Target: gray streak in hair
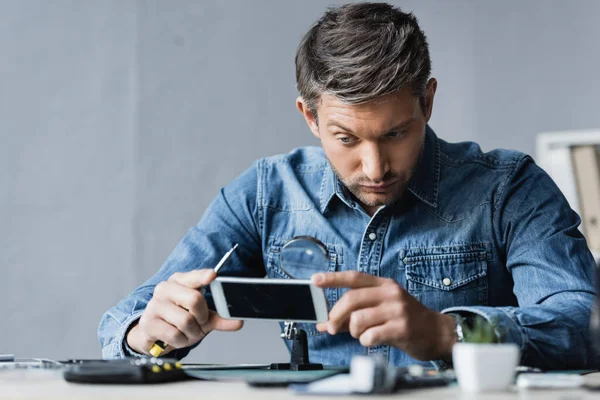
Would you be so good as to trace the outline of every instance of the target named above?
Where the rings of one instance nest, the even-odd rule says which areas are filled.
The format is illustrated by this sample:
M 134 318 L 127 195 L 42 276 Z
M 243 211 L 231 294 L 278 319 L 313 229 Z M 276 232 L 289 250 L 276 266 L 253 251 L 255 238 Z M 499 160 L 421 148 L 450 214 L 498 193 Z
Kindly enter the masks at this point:
M 431 64 L 426 36 L 419 27 L 415 16 L 385 3 L 356 3 L 328 9 L 320 20 L 315 23 L 303 38 L 296 53 L 296 74 L 297 88 L 311 111 L 316 115 L 317 103 L 323 93 L 331 94 L 347 104 L 357 104 L 364 103 L 410 86 L 414 95 L 420 97 L 422 108 L 427 83 L 431 72 Z

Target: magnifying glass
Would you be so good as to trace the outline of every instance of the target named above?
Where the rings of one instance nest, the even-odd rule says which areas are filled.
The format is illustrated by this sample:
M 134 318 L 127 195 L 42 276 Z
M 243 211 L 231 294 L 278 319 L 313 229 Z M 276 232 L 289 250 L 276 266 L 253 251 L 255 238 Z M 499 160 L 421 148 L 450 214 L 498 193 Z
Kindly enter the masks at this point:
M 313 274 L 320 272 L 328 272 L 329 259 L 326 247 L 322 242 L 310 236 L 297 236 L 288 241 L 282 248 L 280 254 L 280 268 L 289 276 L 294 279 L 310 279 Z

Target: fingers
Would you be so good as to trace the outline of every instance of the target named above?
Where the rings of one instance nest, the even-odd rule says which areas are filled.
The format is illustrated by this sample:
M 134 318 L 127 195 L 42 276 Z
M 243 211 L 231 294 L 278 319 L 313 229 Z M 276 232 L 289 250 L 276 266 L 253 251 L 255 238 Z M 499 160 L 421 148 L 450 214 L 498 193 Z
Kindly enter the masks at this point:
M 159 283 L 155 288 L 153 296 L 146 308 L 134 333 L 139 331 L 139 335 L 131 335 L 138 347 L 147 347 L 147 344 L 160 340 L 170 345 L 167 349 L 187 347 L 196 343 L 202 339 L 208 331 L 213 329 L 226 330 L 239 330 L 242 326 L 241 321 L 222 321 L 211 317 L 206 300 L 198 288 L 208 285 L 216 276 L 213 270 L 206 269 L 174 274 L 167 281 Z M 137 337 L 144 338 L 136 341 Z
M 155 306 L 156 311 L 160 318 L 162 320 L 179 330 L 184 337 L 176 342 L 160 339 L 173 346 L 184 345 L 181 347 L 184 347 L 197 342 L 205 336 L 205 333 L 194 317 L 187 311 L 170 302 L 158 302 Z
M 188 311 L 196 320 L 199 325 L 201 325 L 207 322 L 209 316 L 209 312 L 206 300 L 199 289 L 192 289 L 176 282 L 177 281 L 168 281 L 159 283 L 155 288 L 153 298 L 162 301 L 170 302 Z
M 376 346 L 382 344 L 390 343 L 397 339 L 398 333 L 404 328 L 396 321 L 390 321 L 380 325 L 374 326 L 366 330 L 360 335 L 359 340 L 361 344 L 366 347 L 372 346 Z
M 243 326 L 243 321 L 239 320 L 225 319 L 221 317 L 214 311 L 210 311 L 210 315 L 207 323 L 203 327 L 207 333 L 212 330 L 225 331 L 235 331 L 240 330 Z
M 395 303 L 384 303 L 376 307 L 367 308 L 352 312 L 350 316 L 348 327 L 351 336 L 358 339 L 364 332 L 370 328 L 384 324 L 389 321 L 396 319 L 402 322 L 405 312 L 401 304 Z M 396 332 L 398 335 L 400 332 Z
M 332 309 L 329 314 L 328 325 L 328 333 L 335 334 L 348 324 L 351 314 L 356 311 L 367 308 L 373 307 L 386 301 L 398 299 L 402 294 L 403 289 L 398 284 L 392 283 L 374 287 L 370 287 L 351 290 L 345 293 Z
M 313 284 L 319 287 L 326 288 L 336 287 L 355 288 L 361 288 L 374 286 L 378 286 L 384 283 L 386 279 L 355 271 L 345 271 L 343 272 L 319 273 L 313 275 L 311 278 Z
M 331 334 L 335 334 L 341 331 L 343 327 L 346 327 L 351 314 L 356 311 L 365 308 L 369 308 L 375 306 L 381 302 L 380 296 L 381 294 L 378 288 L 365 288 L 361 289 L 356 289 L 346 292 L 334 306 L 329 313 L 327 331 Z
M 180 348 L 188 346 L 188 339 L 179 329 L 160 318 L 153 318 L 145 319 L 142 317 L 139 324 L 140 328 L 143 332 L 146 342 L 151 343 L 160 340 L 174 348 Z M 149 347 L 143 351 L 148 354 Z
M 169 281 L 174 282 L 186 287 L 194 289 L 199 289 L 200 287 L 209 285 L 216 277 L 216 273 L 211 269 L 202 269 L 198 270 L 195 270 L 183 273 L 179 272 L 174 273 L 169 279 Z
M 226 320 L 209 310 L 206 301 L 199 288 L 208 285 L 216 276 L 213 270 L 197 270 L 184 273 L 174 273 L 167 281 L 159 283 L 155 288 L 153 296 L 140 320 L 139 326 L 145 338 L 152 341 L 160 340 L 175 348 L 187 347 L 200 341 L 209 331 L 216 330 L 232 331 L 241 329 L 243 322 L 236 320 Z

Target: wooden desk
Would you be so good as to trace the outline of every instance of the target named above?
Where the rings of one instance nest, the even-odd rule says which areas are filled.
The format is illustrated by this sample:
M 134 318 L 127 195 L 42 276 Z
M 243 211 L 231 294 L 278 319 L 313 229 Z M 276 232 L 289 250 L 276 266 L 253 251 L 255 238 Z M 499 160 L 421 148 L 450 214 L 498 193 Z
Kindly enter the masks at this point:
M 52 371 L 18 371 L 0 374 L 0 399 L 99 399 L 103 400 L 122 399 L 128 400 L 137 399 L 143 400 L 152 399 L 170 400 L 175 399 L 202 399 L 268 400 L 273 399 L 331 399 L 342 398 L 338 396 L 327 397 L 307 396 L 299 396 L 280 388 L 274 389 L 253 388 L 243 383 L 191 381 L 153 385 L 98 385 L 74 384 L 63 381 L 61 373 Z M 514 399 L 525 400 L 575 400 L 600 399 L 600 393 L 582 390 L 535 390 L 527 391 L 514 389 L 508 392 L 477 394 L 462 393 L 456 385 L 452 387 L 413 390 L 401 392 L 384 397 L 404 399 L 460 399 L 471 400 L 475 399 L 506 400 Z M 363 395 L 343 398 L 368 399 Z

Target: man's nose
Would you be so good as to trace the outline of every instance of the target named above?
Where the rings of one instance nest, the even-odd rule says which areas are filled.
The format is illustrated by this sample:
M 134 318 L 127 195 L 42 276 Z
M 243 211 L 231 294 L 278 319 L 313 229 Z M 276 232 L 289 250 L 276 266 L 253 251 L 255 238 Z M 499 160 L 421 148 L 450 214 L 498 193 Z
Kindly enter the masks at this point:
M 371 144 L 366 150 L 363 156 L 362 163 L 363 173 L 373 182 L 377 183 L 382 182 L 389 171 L 389 163 L 386 155 L 382 151 L 379 145 Z

